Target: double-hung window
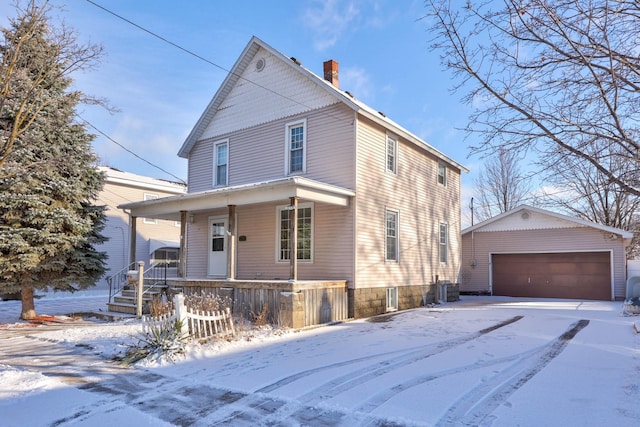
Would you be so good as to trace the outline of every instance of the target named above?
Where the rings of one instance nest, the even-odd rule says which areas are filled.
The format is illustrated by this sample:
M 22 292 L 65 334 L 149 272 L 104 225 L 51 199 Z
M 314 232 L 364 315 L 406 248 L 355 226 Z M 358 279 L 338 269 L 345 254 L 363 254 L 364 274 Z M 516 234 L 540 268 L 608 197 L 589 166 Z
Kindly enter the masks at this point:
M 297 215 L 297 259 L 300 261 L 312 261 L 313 257 L 313 204 L 309 203 L 299 204 Z M 278 221 L 277 228 L 278 235 L 277 240 L 278 244 L 277 251 L 277 261 L 289 261 L 291 258 L 291 242 L 292 238 L 290 231 L 290 223 L 293 211 L 289 206 L 280 206 L 277 210 L 277 217 Z
M 153 200 L 158 199 L 158 195 L 154 194 L 144 193 L 144 201 Z M 149 224 L 157 224 L 157 220 L 153 218 L 144 218 L 142 223 Z
M 213 186 L 227 186 L 228 182 L 228 140 L 225 140 L 214 143 L 214 179 Z
M 437 171 L 437 183 L 441 185 L 446 186 L 447 184 L 447 169 L 445 164 L 441 162 L 438 162 Z
M 399 223 L 399 215 L 397 211 L 387 209 L 385 215 L 385 261 L 398 261 L 398 245 Z
M 301 173 L 304 173 L 306 169 L 306 120 L 296 122 L 288 123 L 286 127 L 286 175 Z
M 439 263 L 448 263 L 448 225 L 445 223 L 440 223 L 439 226 Z
M 386 171 L 392 173 L 397 173 L 397 157 L 398 147 L 397 140 L 393 137 L 391 135 L 387 135 L 386 144 Z

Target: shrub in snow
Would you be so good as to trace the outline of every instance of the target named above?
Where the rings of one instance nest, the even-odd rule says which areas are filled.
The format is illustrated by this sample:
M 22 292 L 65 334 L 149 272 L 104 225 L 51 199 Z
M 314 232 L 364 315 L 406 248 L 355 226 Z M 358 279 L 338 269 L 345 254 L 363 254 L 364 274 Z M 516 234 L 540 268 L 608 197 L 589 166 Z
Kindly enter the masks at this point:
M 185 354 L 185 347 L 188 341 L 188 335 L 183 334 L 182 330 L 183 326 L 181 321 L 169 319 L 150 326 L 146 331 L 139 335 L 137 344 L 129 346 L 121 360 L 124 365 L 130 365 L 142 360 L 156 361 L 164 357 L 168 360 L 173 363 L 181 356 Z

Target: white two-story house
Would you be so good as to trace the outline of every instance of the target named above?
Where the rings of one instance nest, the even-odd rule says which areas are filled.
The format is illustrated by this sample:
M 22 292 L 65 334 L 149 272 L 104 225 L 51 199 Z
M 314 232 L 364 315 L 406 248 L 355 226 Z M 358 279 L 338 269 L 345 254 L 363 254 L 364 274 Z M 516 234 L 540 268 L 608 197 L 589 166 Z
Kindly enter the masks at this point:
M 332 60 L 323 63 L 323 78 L 255 37 L 251 39 L 177 154 L 189 160 L 187 194 L 122 205 L 138 223 L 142 217 L 182 221 L 180 278 L 171 283 L 187 292 L 206 289 L 233 297 L 234 309 L 257 312 L 266 304 L 273 319 L 289 325 L 300 326 L 366 316 L 423 305 L 438 299 L 436 281 L 456 283 L 461 265 L 460 173 L 467 169 L 340 87 L 338 63 Z

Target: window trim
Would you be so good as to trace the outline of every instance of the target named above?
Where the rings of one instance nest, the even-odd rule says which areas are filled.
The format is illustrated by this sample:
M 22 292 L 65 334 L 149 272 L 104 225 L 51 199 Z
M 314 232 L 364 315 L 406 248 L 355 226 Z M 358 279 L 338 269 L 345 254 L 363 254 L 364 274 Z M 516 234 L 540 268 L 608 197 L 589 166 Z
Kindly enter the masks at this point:
M 444 162 L 440 161 L 438 161 L 437 168 L 437 184 L 446 187 L 447 185 L 447 178 L 448 173 L 447 170 L 447 166 Z
M 384 221 L 384 258 L 385 262 L 389 262 L 398 263 L 400 251 L 399 250 L 400 240 L 399 236 L 400 224 L 400 215 L 399 211 L 389 208 L 385 208 Z M 389 231 L 387 218 L 388 213 L 393 213 L 395 216 L 395 224 L 396 228 L 395 243 L 395 248 L 394 259 L 389 259 L 388 242 L 389 237 L 388 232 Z
M 150 193 L 143 193 L 143 199 L 144 201 L 155 200 L 159 198 L 159 195 Z M 143 223 L 146 224 L 156 224 L 158 223 L 157 219 L 153 218 L 149 218 L 143 217 Z
M 386 308 L 386 312 L 390 312 L 397 311 L 398 309 L 398 288 L 396 287 L 389 287 L 387 288 L 386 289 L 386 300 L 385 304 Z M 394 304 L 390 304 L 390 301 L 394 302 L 392 303 Z
M 311 209 L 310 252 L 310 259 L 298 259 L 296 262 L 310 264 L 314 262 L 315 220 L 315 210 L 313 202 L 298 203 L 298 210 L 309 208 Z M 275 259 L 276 263 L 281 264 L 290 263 L 290 259 L 280 259 L 281 249 L 281 223 L 280 218 L 282 210 L 290 210 L 290 205 L 278 205 L 276 208 L 276 235 L 275 250 L 276 248 Z
M 285 176 L 297 175 L 306 173 L 307 143 L 307 118 L 302 119 L 286 123 L 285 128 L 285 172 L 284 170 Z M 295 171 L 291 171 L 291 146 L 290 135 L 291 129 L 299 127 L 301 125 L 303 129 L 302 152 L 302 170 Z
M 224 187 L 228 186 L 229 166 L 229 138 L 220 140 L 213 143 L 213 187 Z M 225 164 L 226 168 L 225 173 L 225 184 L 218 183 L 218 167 L 220 166 L 218 163 L 218 147 L 226 144 L 227 156 L 226 162 Z
M 398 167 L 398 138 L 394 135 L 387 133 L 385 141 L 385 171 L 392 174 L 397 175 Z M 390 154 L 389 145 L 389 141 L 393 141 L 393 152 Z M 392 156 L 392 166 L 390 169 L 389 164 L 390 156 Z
M 448 264 L 449 254 L 449 224 L 445 222 L 440 222 L 438 226 L 438 259 L 440 264 Z M 443 226 L 445 233 L 445 241 L 443 242 L 442 236 Z M 443 259 L 443 254 L 444 256 L 444 262 Z

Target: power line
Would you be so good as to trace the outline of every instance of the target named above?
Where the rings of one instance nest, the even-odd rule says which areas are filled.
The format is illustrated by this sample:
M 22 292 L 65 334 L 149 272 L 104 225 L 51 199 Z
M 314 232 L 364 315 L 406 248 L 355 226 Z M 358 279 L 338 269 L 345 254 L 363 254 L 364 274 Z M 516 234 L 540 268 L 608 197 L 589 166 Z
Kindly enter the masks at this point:
M 298 105 L 299 105 L 311 110 L 311 107 L 286 95 L 280 93 L 235 73 L 228 69 L 168 39 L 122 16 L 99 4 L 92 0 L 84 0 L 95 6 L 121 20 L 172 46 L 188 54 L 217 68 L 271 93 Z
M 152 166 L 175 178 L 180 182 L 186 185 L 188 184 L 185 181 L 170 172 L 155 164 L 145 159 L 128 148 L 121 144 L 99 129 L 94 125 L 83 117 L 76 113 L 76 116 L 93 129 L 100 134 L 137 158 Z

